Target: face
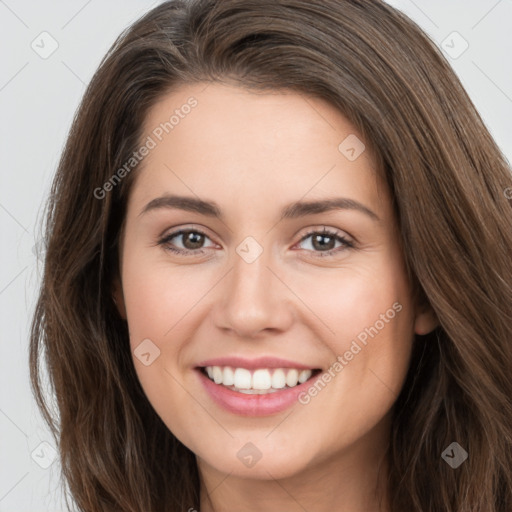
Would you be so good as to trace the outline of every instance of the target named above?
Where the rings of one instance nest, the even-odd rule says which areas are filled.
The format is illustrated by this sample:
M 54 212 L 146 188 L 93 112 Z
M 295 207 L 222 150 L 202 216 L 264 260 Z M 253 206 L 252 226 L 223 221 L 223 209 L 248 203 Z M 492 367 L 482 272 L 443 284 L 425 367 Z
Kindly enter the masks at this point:
M 258 93 L 231 86 L 215 84 L 183 85 L 154 105 L 146 120 L 143 143 L 148 148 L 131 190 L 120 250 L 121 276 L 114 294 L 122 316 L 127 319 L 134 365 L 147 398 L 170 431 L 195 453 L 201 470 L 260 479 L 291 477 L 342 459 L 367 460 L 370 454 L 385 448 L 391 409 L 406 376 L 414 333 L 423 334 L 436 327 L 431 312 L 413 305 L 389 192 L 379 177 L 368 144 L 339 111 L 324 101 L 290 92 Z

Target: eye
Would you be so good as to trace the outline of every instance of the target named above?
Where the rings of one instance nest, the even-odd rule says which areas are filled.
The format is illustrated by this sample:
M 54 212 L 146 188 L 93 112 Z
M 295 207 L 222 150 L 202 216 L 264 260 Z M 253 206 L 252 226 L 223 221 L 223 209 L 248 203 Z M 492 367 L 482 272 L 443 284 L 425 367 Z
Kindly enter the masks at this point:
M 203 254 L 205 251 L 202 250 L 205 239 L 210 239 L 207 235 L 201 231 L 196 229 L 182 229 L 164 236 L 157 244 L 164 246 L 165 249 L 179 254 L 188 254 L 193 253 L 193 255 Z M 176 247 L 176 244 L 171 242 L 174 239 L 181 240 L 183 247 Z
M 312 249 L 320 257 L 329 256 L 349 248 L 354 248 L 354 244 L 345 237 L 339 234 L 335 231 L 331 231 L 324 227 L 322 231 L 314 230 L 308 233 L 300 240 L 299 245 L 306 240 L 311 239 L 309 245 Z M 337 242 L 341 245 L 335 246 L 336 242 Z
M 205 240 L 210 238 L 206 234 L 197 229 L 181 229 L 165 236 L 157 243 L 162 246 L 167 250 L 178 254 L 194 256 L 204 254 L 204 247 Z M 322 257 L 329 256 L 349 248 L 354 248 L 354 244 L 346 238 L 335 231 L 331 231 L 324 227 L 322 231 L 316 230 L 311 231 L 301 238 L 299 245 L 305 241 L 311 239 L 308 250 L 315 252 L 317 256 Z M 173 239 L 180 240 L 182 247 L 177 247 Z M 340 244 L 336 247 L 336 243 Z M 214 244 L 210 246 L 214 248 Z

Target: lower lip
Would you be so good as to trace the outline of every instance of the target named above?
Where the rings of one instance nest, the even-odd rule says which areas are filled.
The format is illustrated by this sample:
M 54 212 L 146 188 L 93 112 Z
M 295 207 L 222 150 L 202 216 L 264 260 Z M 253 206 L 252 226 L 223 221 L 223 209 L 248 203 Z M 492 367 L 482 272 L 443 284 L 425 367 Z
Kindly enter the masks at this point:
M 222 385 L 215 383 L 211 380 L 198 369 L 196 369 L 202 384 L 210 396 L 219 406 L 232 413 L 244 416 L 265 416 L 275 414 L 285 410 L 298 401 L 298 396 L 312 385 L 321 373 L 305 382 L 294 387 L 266 394 L 247 394 L 234 391 Z

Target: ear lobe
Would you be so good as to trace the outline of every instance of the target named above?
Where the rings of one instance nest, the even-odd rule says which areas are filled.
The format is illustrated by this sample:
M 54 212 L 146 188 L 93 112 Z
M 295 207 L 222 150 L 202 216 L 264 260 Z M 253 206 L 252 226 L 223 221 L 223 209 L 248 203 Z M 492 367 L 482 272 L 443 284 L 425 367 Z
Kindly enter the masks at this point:
M 415 334 L 422 335 L 428 334 L 433 331 L 436 327 L 440 325 L 437 316 L 434 311 L 430 305 L 423 305 L 419 310 L 416 315 L 414 325 L 414 330 Z
M 121 317 L 125 320 L 127 320 L 126 310 L 125 306 L 124 297 L 122 289 L 122 285 L 119 278 L 116 277 L 113 283 L 112 298 L 114 302 Z

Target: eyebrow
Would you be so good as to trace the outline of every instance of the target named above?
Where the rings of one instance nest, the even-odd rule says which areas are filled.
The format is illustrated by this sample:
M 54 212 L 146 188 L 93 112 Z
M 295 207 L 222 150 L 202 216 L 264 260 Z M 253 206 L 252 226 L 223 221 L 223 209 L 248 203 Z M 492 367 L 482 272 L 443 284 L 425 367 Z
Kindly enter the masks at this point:
M 298 218 L 310 215 L 328 212 L 334 210 L 353 210 L 358 211 L 366 215 L 376 222 L 381 220 L 377 214 L 361 203 L 352 199 L 346 198 L 326 198 L 326 199 L 310 201 L 298 201 L 285 206 L 282 210 L 280 220 Z M 219 206 L 213 201 L 207 201 L 192 197 L 172 195 L 165 195 L 149 201 L 139 214 L 139 216 L 151 211 L 162 209 L 178 209 L 198 213 L 210 217 L 222 219 L 222 212 Z

